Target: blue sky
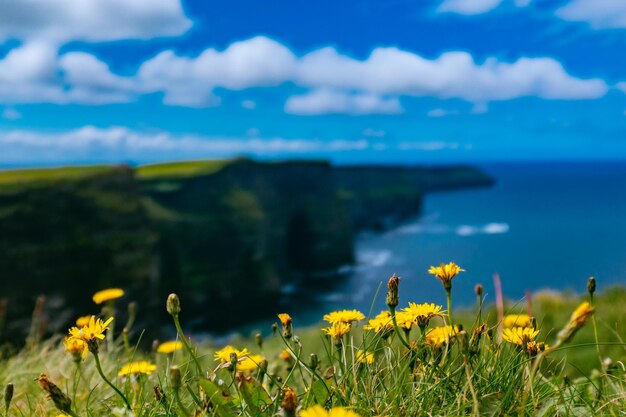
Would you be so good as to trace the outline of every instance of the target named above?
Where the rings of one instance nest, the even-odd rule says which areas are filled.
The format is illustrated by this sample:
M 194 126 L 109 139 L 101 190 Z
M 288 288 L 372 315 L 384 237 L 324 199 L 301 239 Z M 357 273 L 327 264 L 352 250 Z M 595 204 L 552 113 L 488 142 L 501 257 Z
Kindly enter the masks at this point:
M 22 0 L 0 3 L 0 166 L 111 162 L 145 163 L 164 160 L 210 158 L 243 155 L 265 158 L 328 158 L 337 162 L 432 163 L 531 160 L 626 159 L 626 2 L 622 0 L 534 0 L 340 1 L 305 1 L 95 0 Z

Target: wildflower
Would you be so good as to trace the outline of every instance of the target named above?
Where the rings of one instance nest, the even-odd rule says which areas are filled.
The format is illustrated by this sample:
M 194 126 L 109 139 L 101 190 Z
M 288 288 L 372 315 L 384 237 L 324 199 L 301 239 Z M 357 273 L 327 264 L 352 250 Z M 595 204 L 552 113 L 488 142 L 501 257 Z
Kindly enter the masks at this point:
M 77 319 L 76 322 L 76 326 L 78 327 L 82 327 L 88 324 L 92 316 L 93 315 L 85 315 L 87 316 L 82 316 Z
M 285 361 L 290 361 L 292 358 L 290 351 L 287 349 L 285 349 L 280 353 L 279 358 Z
M 458 326 L 453 327 L 449 325 L 445 325 L 447 326 L 436 327 L 430 330 L 426 334 L 425 339 L 425 343 L 437 348 L 449 342 L 452 337 L 456 335 L 459 330 Z
M 230 345 L 228 345 L 222 349 L 215 352 L 214 359 L 216 361 L 220 361 L 223 363 L 230 362 L 231 353 L 235 353 L 237 358 L 238 359 L 251 353 L 245 347 L 243 350 L 239 350 Z
M 503 319 L 503 328 L 524 327 L 531 327 L 531 317 L 527 314 L 508 314 Z
M 376 332 L 385 333 L 393 331 L 393 325 L 391 316 L 389 311 L 383 311 L 375 317 L 373 319 L 369 320 L 367 324 L 363 326 L 363 329 L 368 330 L 373 330 Z
M 104 333 L 106 331 L 113 320 L 113 316 L 103 322 L 100 318 L 96 319 L 95 316 L 91 316 L 89 323 L 81 328 L 73 327 L 69 330 L 69 338 L 83 341 L 88 349 L 93 352 L 97 352 L 97 344 L 98 340 L 102 340 L 105 338 Z
M 339 342 L 343 336 L 349 333 L 351 329 L 351 325 L 347 323 L 337 322 L 326 328 L 322 328 L 322 331 L 329 336 L 331 336 L 335 342 Z
M 346 408 L 340 407 L 335 407 L 330 410 L 325 410 L 322 406 L 318 405 L 313 406 L 301 411 L 300 414 L 301 417 L 362 417 Z
M 413 318 L 411 319 L 416 322 L 420 328 L 425 328 L 428 324 L 431 318 L 436 317 L 442 317 L 442 306 L 438 306 L 432 303 L 428 303 L 418 304 L 409 302 L 409 307 L 403 309 L 402 311 L 406 314 Z
M 286 416 L 294 416 L 298 406 L 298 401 L 296 392 L 291 388 L 288 387 L 283 390 L 283 398 L 281 403 L 281 407 L 283 410 Z
M 260 355 L 252 355 L 248 354 L 247 356 L 240 358 L 237 364 L 237 369 L 241 371 L 251 371 L 257 368 L 265 359 Z
M 156 370 L 156 365 L 146 361 L 139 361 L 135 362 L 132 362 L 123 366 L 118 373 L 119 376 L 126 376 L 132 374 L 144 374 L 149 375 Z
M 92 298 L 95 304 L 101 304 L 105 302 L 114 300 L 121 297 L 125 294 L 123 290 L 119 288 L 111 288 L 96 292 Z
M 77 362 L 85 358 L 88 352 L 87 344 L 82 340 L 71 337 L 64 337 L 64 345 L 66 352 L 70 353 Z
M 539 333 L 539 331 L 529 327 L 513 327 L 513 328 L 505 328 L 502 334 L 502 339 L 510 343 L 521 346 L 527 345 L 526 344 L 531 341 L 534 341 L 536 337 Z
M 156 350 L 158 353 L 162 353 L 169 354 L 175 352 L 175 351 L 183 348 L 183 345 L 181 341 L 175 340 L 173 341 L 169 341 L 162 343 L 158 346 Z
M 374 361 L 374 354 L 371 352 L 360 350 L 359 349 L 356 353 L 356 357 L 355 358 L 357 362 L 357 363 L 364 364 L 372 364 Z
M 63 393 L 59 387 L 48 379 L 47 375 L 41 374 L 36 380 L 39 384 L 42 389 L 47 392 L 47 397 L 52 400 L 56 408 L 60 411 L 66 414 L 71 414 L 71 400 L 68 396 Z
M 585 301 L 586 302 L 581 303 L 572 314 L 568 323 L 559 333 L 558 336 L 559 344 L 565 343 L 571 339 L 574 335 L 586 322 L 594 313 L 594 309 L 589 302 Z
M 465 270 L 460 268 L 458 265 L 453 262 L 447 264 L 441 263 L 439 267 L 432 266 L 429 268 L 428 273 L 432 274 L 439 278 L 443 284 L 444 288 L 448 292 L 451 288 L 451 282 L 454 277 L 460 272 L 464 272 Z
M 328 322 L 332 324 L 339 323 L 350 323 L 362 320 L 366 317 L 362 313 L 357 310 L 340 310 L 342 311 L 337 311 L 324 315 L 323 319 Z
M 549 348 L 547 347 L 549 346 L 542 342 L 530 341 L 526 344 L 526 346 L 525 350 L 531 358 L 535 356 L 540 352 L 544 351 Z
M 396 313 L 396 320 L 398 327 L 406 331 L 410 331 L 415 321 L 412 315 L 405 312 L 398 312 L 400 313 Z
M 290 315 L 286 313 L 282 313 L 277 315 L 283 327 L 283 336 L 287 339 L 291 338 L 293 333 L 292 332 L 292 319 Z

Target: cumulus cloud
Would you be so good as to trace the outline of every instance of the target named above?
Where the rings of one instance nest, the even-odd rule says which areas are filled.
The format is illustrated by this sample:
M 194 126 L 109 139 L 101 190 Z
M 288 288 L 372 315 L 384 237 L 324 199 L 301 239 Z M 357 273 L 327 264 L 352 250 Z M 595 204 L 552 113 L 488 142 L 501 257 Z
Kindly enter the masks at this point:
M 481 14 L 492 10 L 501 4 L 501 0 L 446 0 L 438 7 L 437 11 L 442 12 L 449 12 L 468 15 Z
M 574 21 L 584 21 L 589 23 L 592 27 L 597 29 L 614 28 L 626 28 L 626 3 L 622 0 L 572 0 L 562 7 L 556 10 L 556 15 L 565 20 Z
M 447 52 L 434 59 L 425 58 L 415 53 L 397 48 L 375 48 L 366 59 L 356 59 L 340 53 L 335 48 L 323 48 L 299 57 L 283 44 L 261 36 L 246 40 L 233 43 L 221 52 L 210 47 L 196 56 L 182 56 L 170 50 L 162 52 L 144 62 L 134 74 L 122 76 L 113 73 L 107 64 L 93 55 L 82 52 L 71 52 L 60 55 L 53 44 L 38 41 L 28 42 L 10 51 L 0 62 L 0 102 L 9 104 L 27 102 L 79 103 L 100 104 L 132 101 L 144 94 L 161 93 L 165 104 L 192 107 L 204 107 L 220 103 L 214 92 L 216 88 L 242 90 L 253 87 L 272 87 L 288 83 L 309 89 L 308 93 L 290 97 L 285 106 L 286 111 L 299 114 L 343 113 L 360 114 L 391 114 L 403 112 L 398 96 L 457 98 L 476 104 L 532 96 L 548 99 L 591 99 L 603 96 L 609 88 L 602 79 L 581 79 L 569 74 L 558 61 L 551 58 L 521 58 L 513 62 L 505 62 L 493 57 L 479 63 L 467 52 Z
M 191 21 L 185 16 L 180 0 L 19 0 L 19 1 L 0 1 L 0 41 L 12 38 L 26 40 L 46 40 L 59 43 L 71 40 L 98 41 L 108 41 L 124 39 L 149 39 L 154 37 L 180 35 L 191 27 Z
M 623 92 L 626 93 L 626 82 L 621 82 L 617 84 L 616 87 Z
M 338 91 L 326 89 L 320 89 L 306 94 L 293 96 L 287 100 L 285 107 L 286 113 L 305 115 L 311 115 L 341 113 L 358 115 L 371 114 L 398 114 L 404 112 L 397 97 L 386 98 L 373 94 L 352 94 L 342 91 Z

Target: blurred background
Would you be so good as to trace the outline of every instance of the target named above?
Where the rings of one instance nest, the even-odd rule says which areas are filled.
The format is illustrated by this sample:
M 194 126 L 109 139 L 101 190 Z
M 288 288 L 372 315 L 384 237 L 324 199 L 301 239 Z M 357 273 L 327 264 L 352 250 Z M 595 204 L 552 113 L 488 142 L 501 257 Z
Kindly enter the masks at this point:
M 272 322 L 275 312 L 289 311 L 303 324 L 319 321 L 324 312 L 336 308 L 378 309 L 385 302 L 378 289 L 393 272 L 402 277 L 403 300 L 444 302 L 440 283 L 426 273 L 429 266 L 453 260 L 468 271 L 455 279 L 455 305 L 471 305 L 475 283 L 484 283 L 487 303 L 493 302 L 492 275 L 499 273 L 506 297 L 521 303 L 526 295 L 545 289 L 583 291 L 587 277 L 596 276 L 600 288 L 626 284 L 626 54 L 626 3 L 620 0 L 531 0 L 343 1 L 208 2 L 197 0 L 122 1 L 118 0 L 25 0 L 0 4 L 0 337 L 9 339 L 22 333 L 38 296 L 45 295 L 46 333 L 62 329 L 78 316 L 100 311 L 90 300 L 92 292 L 109 287 L 123 287 L 138 303 L 147 327 L 161 327 L 166 295 L 179 292 L 189 330 L 202 335 L 244 331 Z

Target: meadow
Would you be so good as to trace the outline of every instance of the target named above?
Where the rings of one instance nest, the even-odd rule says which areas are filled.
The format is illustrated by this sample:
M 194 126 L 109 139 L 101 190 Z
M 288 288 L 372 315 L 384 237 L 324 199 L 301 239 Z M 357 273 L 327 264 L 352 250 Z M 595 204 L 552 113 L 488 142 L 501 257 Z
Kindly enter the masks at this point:
M 127 323 L 116 322 L 116 305 L 125 292 L 121 289 L 107 289 L 94 294 L 93 301 L 103 309 L 100 315 L 80 317 L 66 334 L 37 341 L 38 316 L 34 315 L 31 336 L 20 351 L 4 350 L 0 365 L 0 381 L 5 388 L 3 416 L 265 416 L 338 417 L 491 415 L 546 416 L 623 415 L 626 408 L 626 346 L 623 341 L 626 291 L 619 287 L 596 291 L 596 282 L 591 277 L 583 294 L 541 293 L 529 301 L 502 301 L 493 306 L 483 306 L 482 287 L 475 287 L 476 307 L 453 310 L 454 284 L 465 272 L 453 262 L 430 268 L 432 279 L 439 279 L 447 296 L 447 305 L 415 304 L 402 290 L 402 282 L 396 275 L 389 279 L 386 297 L 387 310 L 368 315 L 353 310 L 329 311 L 320 327 L 298 328 L 298 318 L 278 310 L 274 327 L 250 337 L 234 336 L 228 344 L 198 343 L 184 334 L 185 302 L 173 293 L 163 303 L 176 329 L 177 339 L 153 343 L 152 350 L 139 349 L 140 343 L 152 337 L 134 326 L 133 310 Z

